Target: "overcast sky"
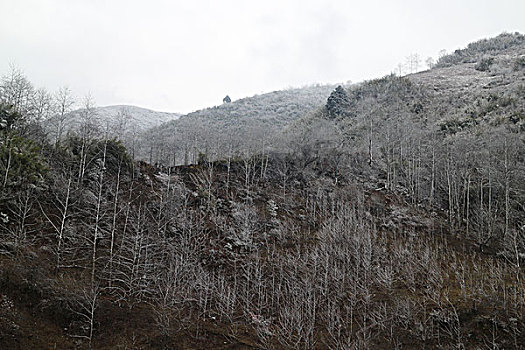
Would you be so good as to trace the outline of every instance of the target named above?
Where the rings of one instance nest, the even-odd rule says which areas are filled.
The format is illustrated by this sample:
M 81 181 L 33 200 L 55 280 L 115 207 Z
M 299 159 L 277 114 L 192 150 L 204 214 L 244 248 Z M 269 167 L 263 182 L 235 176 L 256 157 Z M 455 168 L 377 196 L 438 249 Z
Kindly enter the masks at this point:
M 90 92 L 98 105 L 131 104 L 160 111 L 187 112 L 219 104 L 227 93 L 234 99 L 265 92 L 315 83 L 355 82 L 387 75 L 412 52 L 424 59 L 429 56 L 436 57 L 441 48 L 449 51 L 466 46 L 469 42 L 499 34 L 504 31 L 525 33 L 525 1 L 521 0 L 443 0 L 439 1 L 409 0 L 405 1 L 301 0 L 223 0 L 219 1 L 187 0 L 160 1 L 156 0 L 0 0 L 0 75 L 6 74 L 10 62 L 22 69 L 35 86 L 55 90 L 61 86 L 69 86 L 78 98 Z

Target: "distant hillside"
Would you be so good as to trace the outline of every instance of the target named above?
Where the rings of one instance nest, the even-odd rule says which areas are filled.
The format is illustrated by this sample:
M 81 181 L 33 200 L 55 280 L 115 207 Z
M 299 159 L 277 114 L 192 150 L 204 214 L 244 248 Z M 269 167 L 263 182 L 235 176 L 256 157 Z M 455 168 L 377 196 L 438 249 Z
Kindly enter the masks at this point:
M 122 141 L 134 156 L 137 148 L 137 143 L 138 135 L 149 129 L 180 117 L 180 114 L 173 113 L 159 112 L 134 106 L 126 105 L 112 105 L 114 106 L 96 107 L 91 107 L 78 109 L 63 115 L 56 114 L 41 123 L 46 132 L 48 138 L 56 143 L 65 138 L 70 132 L 89 137 L 106 135 L 111 138 L 116 138 Z
M 100 125 L 104 126 L 108 123 L 112 125 L 123 122 L 125 122 L 130 129 L 145 130 L 169 121 L 178 119 L 181 114 L 164 112 L 159 112 L 144 108 L 128 105 L 111 105 L 113 106 L 95 107 L 92 112 Z M 79 122 L 80 116 L 85 109 L 80 109 L 70 113 L 72 124 Z
M 253 145 L 253 140 L 258 140 L 268 146 L 270 138 L 274 139 L 291 122 L 303 117 L 323 105 L 329 95 L 337 85 L 314 85 L 305 87 L 272 92 L 242 99 L 221 105 L 187 114 L 150 130 L 144 135 L 142 157 L 153 162 L 173 163 L 174 159 L 179 163 L 183 161 L 194 162 L 199 153 L 231 154 L 238 152 L 248 144 Z

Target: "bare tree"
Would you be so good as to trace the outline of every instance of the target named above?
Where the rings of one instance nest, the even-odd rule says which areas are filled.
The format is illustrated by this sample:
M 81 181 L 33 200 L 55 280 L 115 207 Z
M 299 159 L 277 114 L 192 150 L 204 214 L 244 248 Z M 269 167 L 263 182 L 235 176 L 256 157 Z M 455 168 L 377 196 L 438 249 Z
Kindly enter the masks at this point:
M 7 246 L 11 246 L 10 253 L 14 253 L 14 257 L 19 257 L 26 246 L 36 238 L 32 235 L 37 229 L 37 227 L 34 221 L 35 190 L 32 188 L 28 188 L 14 194 L 14 198 L 9 201 L 8 213 L 4 213 L 2 220 L 0 220 L 0 231 Z
M 432 57 L 428 57 L 425 61 L 426 64 L 429 69 L 431 69 L 435 66 L 435 62 L 433 58 Z
M 33 107 L 32 113 L 34 120 L 38 121 L 47 120 L 53 113 L 55 107 L 53 103 L 53 99 L 52 95 L 43 88 L 38 88 L 40 89 L 35 90 L 32 97 L 32 103 Z
M 75 334 L 70 334 L 71 337 L 86 339 L 88 342 L 88 348 L 92 350 L 92 344 L 95 327 L 95 321 L 96 311 L 98 307 L 98 301 L 101 291 L 98 285 L 94 285 L 90 287 L 83 288 L 79 294 L 73 297 L 69 306 L 70 310 L 79 317 L 78 324 L 73 327 L 79 333 Z
M 107 143 L 107 138 L 104 143 L 102 158 L 98 175 L 98 193 L 96 199 L 96 205 L 94 213 L 94 222 L 92 242 L 91 276 L 91 283 L 93 287 L 95 284 L 96 269 L 97 253 L 97 247 L 99 243 L 102 233 L 101 224 L 103 213 L 102 207 L 103 201 L 104 177 L 106 169 Z
M 58 213 L 56 214 L 47 214 L 45 209 L 41 206 L 40 207 L 43 214 L 46 218 L 53 228 L 57 240 L 56 253 L 56 265 L 55 269 L 57 273 L 62 265 L 64 245 L 64 241 L 66 237 L 68 220 L 71 216 L 72 197 L 73 185 L 72 187 L 73 175 L 70 171 L 64 175 L 55 180 L 55 186 L 53 189 L 53 204 Z
M 74 105 L 75 101 L 71 91 L 68 87 L 62 87 L 55 93 L 54 98 L 55 114 L 50 118 L 49 123 L 53 126 L 54 140 L 55 148 L 57 148 L 63 138 L 66 129 L 68 117 Z
M 420 61 L 421 61 L 419 56 L 417 53 L 413 53 L 406 57 L 406 66 L 410 73 L 414 73 L 418 71 L 420 63 Z
M 82 184 L 87 167 L 90 160 L 88 159 L 90 142 L 98 132 L 99 124 L 93 101 L 90 95 L 85 97 L 84 104 L 84 109 L 80 111 L 79 117 L 80 119 L 79 130 L 78 130 L 80 138 L 79 162 L 78 179 L 79 184 Z
M 15 111 L 23 115 L 27 115 L 31 114 L 32 108 L 32 99 L 34 90 L 33 86 L 21 70 L 11 63 L 9 73 L 2 77 L 2 81 L 0 87 L 0 97 L 4 103 L 13 107 Z

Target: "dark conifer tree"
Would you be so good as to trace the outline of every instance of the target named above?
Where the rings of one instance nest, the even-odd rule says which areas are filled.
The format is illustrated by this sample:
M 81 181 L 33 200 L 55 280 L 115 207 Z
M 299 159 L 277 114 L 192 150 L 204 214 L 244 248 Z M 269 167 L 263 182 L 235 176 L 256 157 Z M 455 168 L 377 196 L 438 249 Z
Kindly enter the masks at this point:
M 341 117 L 345 117 L 349 115 L 349 110 L 351 106 L 350 98 L 344 88 L 340 84 L 331 94 L 328 99 L 326 104 L 326 108 L 328 115 L 328 117 L 333 119 Z

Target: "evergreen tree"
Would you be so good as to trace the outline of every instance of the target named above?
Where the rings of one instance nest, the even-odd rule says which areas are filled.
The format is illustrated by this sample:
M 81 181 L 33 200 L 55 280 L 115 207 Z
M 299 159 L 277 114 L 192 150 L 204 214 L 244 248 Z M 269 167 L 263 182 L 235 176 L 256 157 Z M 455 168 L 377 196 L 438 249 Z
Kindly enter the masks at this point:
M 31 183 L 35 184 L 41 180 L 46 168 L 45 162 L 42 158 L 39 147 L 29 138 L 20 133 L 17 129 L 23 122 L 22 116 L 11 107 L 6 105 L 0 104 L 0 188 L 4 189 L 11 186 L 21 186 Z
M 334 119 L 340 117 L 347 117 L 349 114 L 349 110 L 351 106 L 350 98 L 344 88 L 340 84 L 331 94 L 328 99 L 326 104 L 326 108 L 329 118 Z
M 14 110 L 14 108 L 10 105 L 0 104 L 0 132 L 7 133 L 11 131 L 23 121 L 22 115 Z

